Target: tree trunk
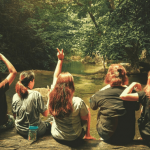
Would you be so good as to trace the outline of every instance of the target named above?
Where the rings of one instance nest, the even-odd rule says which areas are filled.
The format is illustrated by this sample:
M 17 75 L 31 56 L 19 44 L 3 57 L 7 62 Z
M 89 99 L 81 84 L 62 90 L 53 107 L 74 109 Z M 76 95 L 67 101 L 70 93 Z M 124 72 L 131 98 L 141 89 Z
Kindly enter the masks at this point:
M 132 44 L 133 47 L 129 48 L 125 48 L 125 51 L 128 57 L 129 62 L 130 60 L 131 66 L 132 67 L 134 71 L 138 71 L 139 73 L 139 54 L 138 56 L 139 51 L 138 44 Z

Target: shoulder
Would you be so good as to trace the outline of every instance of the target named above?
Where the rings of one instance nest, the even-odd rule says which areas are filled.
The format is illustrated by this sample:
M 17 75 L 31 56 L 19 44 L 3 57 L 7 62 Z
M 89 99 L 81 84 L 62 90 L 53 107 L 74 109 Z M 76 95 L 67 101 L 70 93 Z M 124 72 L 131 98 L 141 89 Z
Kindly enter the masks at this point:
M 41 93 L 37 91 L 33 90 L 28 90 L 28 94 L 31 96 L 40 97 L 41 95 Z
M 74 112 L 78 112 L 79 114 L 79 112 L 83 114 L 86 113 L 88 113 L 88 111 L 85 103 L 84 100 L 83 100 L 79 97 L 73 97 L 72 102 L 74 103 L 72 105 Z M 87 114 L 83 115 L 84 116 Z
M 85 102 L 79 97 L 73 97 L 72 102 L 72 103 L 74 107 L 80 106 Z
M 139 97 L 139 99 L 146 97 L 146 93 L 144 91 L 141 91 L 137 92 L 137 93 Z
M 15 93 L 13 96 L 14 97 L 12 98 L 19 97 L 18 93 Z
M 90 99 L 98 99 L 102 97 L 103 97 L 103 95 L 109 90 L 107 89 L 103 90 L 101 90 L 96 92 L 96 93 L 92 95 Z M 109 87 L 109 89 L 110 89 L 110 88 Z
M 83 100 L 79 97 L 73 97 L 72 102 L 75 103 L 81 103 Z
M 102 91 L 106 89 L 110 88 L 110 84 L 107 85 L 98 91 Z
M 12 100 L 12 104 L 13 103 L 17 101 L 21 99 L 20 98 L 18 94 L 19 93 L 15 93 L 13 96 Z

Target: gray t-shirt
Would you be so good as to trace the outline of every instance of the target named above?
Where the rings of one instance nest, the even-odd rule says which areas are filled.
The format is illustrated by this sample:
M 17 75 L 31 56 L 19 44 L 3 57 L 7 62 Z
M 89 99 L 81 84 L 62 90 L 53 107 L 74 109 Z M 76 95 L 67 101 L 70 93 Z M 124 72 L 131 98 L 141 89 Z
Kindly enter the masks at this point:
M 37 126 L 39 127 L 38 132 L 41 132 L 39 131 L 44 129 L 42 128 L 46 128 L 45 123 L 41 121 L 40 117 L 40 113 L 42 113 L 47 109 L 44 105 L 44 103 L 42 97 L 40 93 L 36 91 L 28 90 L 28 94 L 27 98 L 21 99 L 17 93 L 15 94 L 14 95 L 12 101 L 12 112 L 16 114 L 16 116 L 15 125 L 17 130 L 20 131 L 27 133 L 28 131 L 29 123 L 32 126 Z
M 53 121 L 51 131 L 53 137 L 57 139 L 66 140 L 70 141 L 74 140 L 79 137 L 82 131 L 81 118 L 81 116 L 85 116 L 89 113 L 88 112 L 87 108 L 84 102 L 81 98 L 77 97 L 73 97 L 72 102 L 73 112 L 71 113 L 69 117 L 66 117 L 62 119 L 54 118 L 53 117 Z

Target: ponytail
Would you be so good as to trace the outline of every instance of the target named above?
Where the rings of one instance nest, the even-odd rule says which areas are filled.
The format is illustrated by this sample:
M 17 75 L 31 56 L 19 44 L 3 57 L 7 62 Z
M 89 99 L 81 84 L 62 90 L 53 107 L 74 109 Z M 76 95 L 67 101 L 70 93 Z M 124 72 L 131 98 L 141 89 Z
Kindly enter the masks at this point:
M 17 82 L 15 88 L 17 94 L 18 92 L 19 97 L 22 98 L 26 98 L 28 95 L 28 85 L 31 80 L 32 82 L 35 77 L 34 72 L 30 71 L 25 71 L 21 73 L 19 79 L 20 81 Z
M 15 87 L 16 93 L 18 93 L 19 97 L 22 98 L 26 98 L 28 94 L 27 88 L 28 90 L 28 88 L 24 86 L 21 82 L 22 81 L 18 81 Z

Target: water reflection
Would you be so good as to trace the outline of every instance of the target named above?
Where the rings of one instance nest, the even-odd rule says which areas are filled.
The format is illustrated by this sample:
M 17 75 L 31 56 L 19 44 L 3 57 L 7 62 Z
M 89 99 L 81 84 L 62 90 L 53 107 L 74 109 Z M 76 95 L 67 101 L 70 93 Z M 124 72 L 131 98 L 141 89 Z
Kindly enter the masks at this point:
M 69 72 L 73 74 L 85 74 L 85 72 L 84 72 L 86 69 L 87 65 L 85 65 L 80 62 L 71 61 L 73 62 L 64 63 L 63 66 L 62 71 L 65 72 Z

